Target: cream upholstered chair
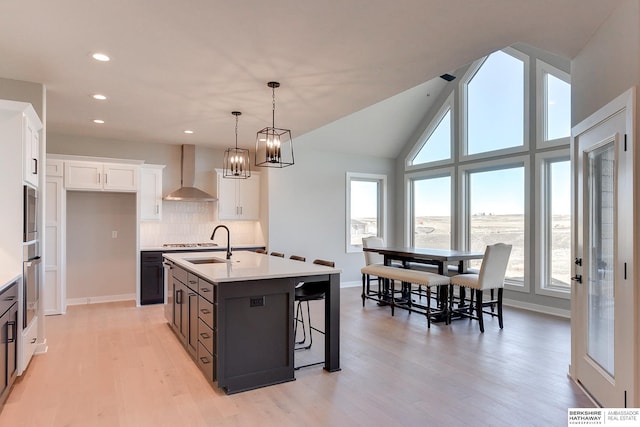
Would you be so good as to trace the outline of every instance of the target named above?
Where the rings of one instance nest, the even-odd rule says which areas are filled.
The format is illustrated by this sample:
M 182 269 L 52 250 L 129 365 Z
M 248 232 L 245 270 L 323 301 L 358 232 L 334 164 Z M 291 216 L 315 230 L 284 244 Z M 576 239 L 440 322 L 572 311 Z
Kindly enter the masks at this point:
M 365 301 L 367 298 L 381 301 L 383 296 L 381 286 L 381 279 L 370 272 L 374 271 L 366 267 L 380 265 L 381 267 L 384 263 L 384 257 L 380 253 L 363 251 L 365 262 L 365 268 L 361 269 L 362 275 L 362 305 L 365 306 Z M 363 238 L 362 237 L 363 248 L 378 247 L 385 247 L 383 239 L 376 236 L 372 236 Z M 370 285 L 371 281 L 376 281 L 378 285 L 378 291 L 371 292 Z
M 453 313 L 457 313 L 463 316 L 477 319 L 479 322 L 480 331 L 484 333 L 483 313 L 498 317 L 499 325 L 502 330 L 503 326 L 503 319 L 502 306 L 504 283 L 505 276 L 512 245 L 501 243 L 486 246 L 480 270 L 478 274 L 461 274 L 451 277 L 449 289 L 449 317 Z M 454 309 L 453 305 L 454 295 L 454 286 L 469 288 L 471 293 L 468 307 L 461 307 Z M 483 300 L 483 290 L 491 290 L 493 295 L 493 289 L 497 289 L 497 299 L 492 298 L 486 301 Z M 497 304 L 497 314 L 492 311 L 484 311 L 483 307 L 493 306 Z M 475 309 L 476 312 L 475 317 L 473 312 Z

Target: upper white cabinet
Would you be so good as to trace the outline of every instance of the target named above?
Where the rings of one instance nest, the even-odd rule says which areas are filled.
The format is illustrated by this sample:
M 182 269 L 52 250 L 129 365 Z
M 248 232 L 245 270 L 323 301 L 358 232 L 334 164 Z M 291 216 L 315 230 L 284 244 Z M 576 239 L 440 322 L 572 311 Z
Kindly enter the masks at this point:
M 38 186 L 40 169 L 40 132 L 42 125 L 39 119 L 23 112 L 23 139 L 22 143 L 23 147 L 23 180 L 36 187 Z
M 251 177 L 247 179 L 235 179 L 223 178 L 222 170 L 217 170 L 218 220 L 259 220 L 260 190 L 260 175 L 253 172 Z
M 85 161 L 65 161 L 65 186 L 67 190 L 83 190 L 106 191 L 133 192 L 137 191 L 138 187 L 138 166 L 131 164 L 120 164 Z
M 165 165 L 158 165 L 144 164 L 140 166 L 140 190 L 139 194 L 140 200 L 140 220 L 145 221 L 159 221 L 162 217 L 162 173 Z

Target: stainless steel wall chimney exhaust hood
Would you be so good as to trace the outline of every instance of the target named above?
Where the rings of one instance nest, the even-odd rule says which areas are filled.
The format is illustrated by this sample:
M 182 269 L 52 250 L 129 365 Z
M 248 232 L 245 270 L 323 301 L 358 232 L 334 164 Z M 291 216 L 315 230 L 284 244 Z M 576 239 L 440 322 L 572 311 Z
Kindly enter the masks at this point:
M 195 145 L 182 145 L 181 168 L 181 187 L 177 190 L 164 197 L 164 200 L 172 201 L 209 202 L 218 200 L 217 198 L 199 189 L 194 187 L 195 175 Z

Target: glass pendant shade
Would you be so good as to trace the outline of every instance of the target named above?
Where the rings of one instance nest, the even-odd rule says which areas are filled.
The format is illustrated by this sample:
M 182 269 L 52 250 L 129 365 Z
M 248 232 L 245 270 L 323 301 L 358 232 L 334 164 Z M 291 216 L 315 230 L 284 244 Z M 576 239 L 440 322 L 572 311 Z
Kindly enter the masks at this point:
M 271 127 L 267 127 L 257 132 L 256 142 L 255 165 L 262 167 L 275 167 L 280 168 L 292 165 L 294 164 L 293 146 L 293 142 L 290 129 L 275 128 L 275 89 L 281 85 L 277 82 L 269 82 L 268 86 L 272 88 L 273 92 L 273 108 L 272 112 L 273 121 Z
M 236 144 L 235 148 L 230 148 L 225 151 L 224 158 L 223 178 L 240 179 L 246 179 L 251 176 L 249 150 L 238 148 L 237 139 L 238 116 L 242 113 L 235 111 L 231 113 L 236 117 Z

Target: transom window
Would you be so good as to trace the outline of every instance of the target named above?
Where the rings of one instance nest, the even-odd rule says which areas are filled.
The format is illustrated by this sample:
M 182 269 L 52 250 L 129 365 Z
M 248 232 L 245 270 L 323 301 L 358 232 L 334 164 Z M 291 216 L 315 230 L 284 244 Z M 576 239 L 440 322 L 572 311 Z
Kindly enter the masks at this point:
M 438 163 L 452 159 L 452 110 L 451 106 L 452 100 L 451 96 L 437 114 L 432 122 L 426 129 L 415 148 L 409 153 L 407 166 L 411 166 Z
M 466 125 L 463 133 L 466 137 L 465 155 L 473 155 L 516 147 L 525 147 L 525 122 L 526 108 L 525 103 L 526 83 L 526 72 L 525 61 L 503 51 L 497 51 L 487 57 L 475 71 L 466 80 L 464 95 L 465 99 Z
M 537 60 L 536 65 L 536 69 L 538 92 L 538 143 L 545 147 L 568 144 L 571 131 L 571 86 L 569 74 L 562 71 L 542 61 Z

